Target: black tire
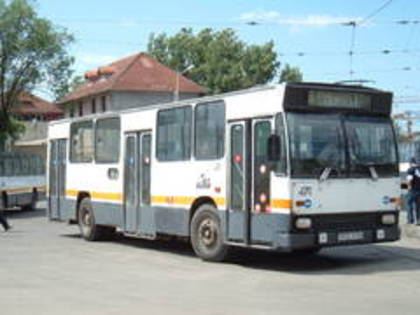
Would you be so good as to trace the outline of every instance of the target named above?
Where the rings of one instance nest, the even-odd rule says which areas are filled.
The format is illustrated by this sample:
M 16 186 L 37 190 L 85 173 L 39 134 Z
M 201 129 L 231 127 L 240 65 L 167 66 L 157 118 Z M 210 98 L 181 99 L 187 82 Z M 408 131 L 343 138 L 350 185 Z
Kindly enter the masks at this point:
M 106 232 L 106 228 L 102 226 L 96 225 L 92 206 L 91 201 L 89 197 L 84 197 L 81 201 L 79 205 L 78 212 L 78 223 L 81 234 L 84 239 L 88 241 L 94 241 L 101 240 L 105 236 Z
M 293 253 L 300 255 L 306 256 L 307 255 L 315 255 L 320 252 L 322 248 L 320 247 L 315 247 L 311 248 L 301 249 L 293 251 Z
M 198 256 L 204 260 L 209 261 L 218 262 L 222 261 L 226 258 L 228 251 L 228 246 L 224 242 L 224 236 L 221 225 L 219 216 L 218 216 L 216 208 L 210 204 L 204 204 L 199 207 L 192 219 L 190 228 L 191 242 L 193 249 Z

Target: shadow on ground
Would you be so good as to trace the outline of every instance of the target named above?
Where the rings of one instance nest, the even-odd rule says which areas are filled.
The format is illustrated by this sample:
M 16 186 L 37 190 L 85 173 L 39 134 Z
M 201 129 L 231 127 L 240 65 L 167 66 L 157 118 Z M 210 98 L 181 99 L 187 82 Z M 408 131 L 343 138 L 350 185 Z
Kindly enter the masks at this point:
M 382 273 L 398 271 L 420 270 L 420 249 L 411 248 L 398 245 L 361 245 L 353 246 L 326 248 L 317 254 L 280 253 L 267 251 L 237 248 L 233 248 L 225 263 L 246 268 L 302 274 L 363 274 Z M 116 238 L 106 241 L 117 245 L 136 248 L 147 249 L 151 251 L 162 252 L 174 255 L 180 255 L 194 258 L 195 254 L 188 242 L 179 239 L 165 240 L 147 240 L 125 237 L 121 234 L 117 234 Z M 61 236 L 73 238 L 80 238 L 80 234 L 69 234 Z M 196 263 L 201 263 L 198 257 Z
M 29 210 L 19 210 L 5 211 L 7 218 L 11 219 L 12 220 L 21 219 L 25 219 L 37 217 L 46 217 L 46 211 L 43 207 L 43 209 L 35 208 L 37 209 Z

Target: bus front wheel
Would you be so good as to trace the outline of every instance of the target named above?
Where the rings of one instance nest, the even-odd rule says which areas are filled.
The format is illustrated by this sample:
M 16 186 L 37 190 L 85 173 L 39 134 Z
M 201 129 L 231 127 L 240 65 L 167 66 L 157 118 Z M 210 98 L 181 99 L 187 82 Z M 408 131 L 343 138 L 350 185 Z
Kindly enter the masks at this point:
M 79 207 L 78 216 L 78 222 L 81 234 L 84 239 L 90 241 L 94 241 L 98 240 L 102 238 L 104 233 L 103 227 L 95 224 L 95 220 L 92 206 L 90 198 L 86 197 L 81 200 Z
M 222 261 L 226 258 L 228 249 L 227 245 L 224 244 L 224 237 L 220 221 L 220 219 L 214 206 L 209 204 L 205 204 L 200 206 L 192 218 L 190 231 L 191 237 L 191 243 L 194 250 L 197 255 L 204 260 L 218 262 Z

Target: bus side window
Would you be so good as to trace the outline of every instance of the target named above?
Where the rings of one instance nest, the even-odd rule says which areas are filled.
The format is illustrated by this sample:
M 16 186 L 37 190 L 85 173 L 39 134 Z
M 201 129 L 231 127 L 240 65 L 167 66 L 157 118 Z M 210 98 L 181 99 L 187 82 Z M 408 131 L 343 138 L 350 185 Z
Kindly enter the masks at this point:
M 98 119 L 96 124 L 95 147 L 95 159 L 97 163 L 116 163 L 119 161 L 120 149 L 120 120 L 117 116 L 116 118 L 112 118 Z
M 221 158 L 224 154 L 225 123 L 225 105 L 223 101 L 217 101 L 213 102 L 203 103 L 197 105 L 195 109 L 195 158 L 199 160 L 208 160 Z
M 70 157 L 70 161 L 78 163 L 83 162 L 91 162 L 93 159 L 94 144 L 93 135 L 93 121 L 83 121 L 71 124 L 71 136 Z
M 191 156 L 192 109 L 190 105 L 185 107 L 162 110 L 158 112 L 157 135 L 157 142 L 156 140 L 157 147 L 156 151 L 157 159 L 161 161 L 176 161 L 189 160 Z

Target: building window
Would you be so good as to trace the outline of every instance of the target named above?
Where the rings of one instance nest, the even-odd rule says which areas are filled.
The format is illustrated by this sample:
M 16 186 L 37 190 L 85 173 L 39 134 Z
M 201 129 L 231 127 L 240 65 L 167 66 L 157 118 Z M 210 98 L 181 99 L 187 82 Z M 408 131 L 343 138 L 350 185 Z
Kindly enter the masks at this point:
M 115 163 L 119 161 L 120 149 L 120 118 L 109 118 L 97 120 L 96 125 L 95 148 L 95 161 L 99 163 Z
M 70 155 L 70 161 L 75 163 L 90 162 L 93 160 L 93 121 L 84 121 L 82 122 L 78 122 L 71 124 L 70 131 L 71 142 Z
M 191 155 L 191 139 L 192 117 L 192 110 L 190 106 L 184 107 L 158 111 L 157 134 L 157 158 L 162 161 L 176 161 L 189 159 Z
M 73 118 L 75 115 L 74 105 L 72 103 L 70 106 L 69 113 L 69 117 Z
M 215 102 L 203 103 L 196 106 L 195 111 L 195 157 L 200 160 L 216 159 L 221 158 L 224 154 L 225 123 L 225 105 L 223 101 L 217 101 Z
M 79 116 L 80 117 L 84 116 L 83 115 L 83 102 L 79 102 L 78 108 Z
M 106 96 L 102 96 L 101 99 L 101 104 L 102 112 L 105 112 L 106 110 Z
M 96 113 L 96 100 L 94 97 L 91 102 L 91 113 L 94 114 Z

